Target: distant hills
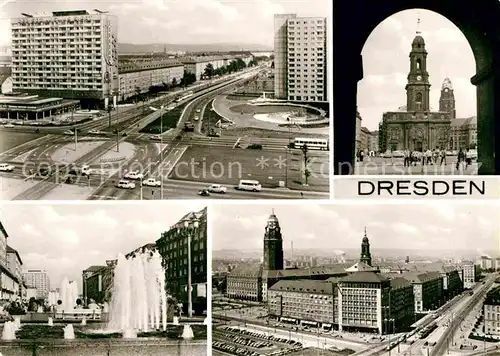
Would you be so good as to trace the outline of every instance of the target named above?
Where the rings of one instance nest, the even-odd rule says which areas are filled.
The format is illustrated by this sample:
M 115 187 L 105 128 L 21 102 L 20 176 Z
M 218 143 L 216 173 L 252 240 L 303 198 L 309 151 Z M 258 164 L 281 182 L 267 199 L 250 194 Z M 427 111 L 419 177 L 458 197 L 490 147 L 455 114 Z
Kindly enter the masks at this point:
M 167 52 L 175 52 L 179 51 L 184 52 L 218 52 L 241 51 L 272 51 L 273 49 L 267 46 L 256 44 L 246 44 L 224 43 L 202 44 L 141 44 L 119 43 L 118 46 L 118 52 L 121 54 L 146 53 L 155 52 L 163 52 L 165 48 Z

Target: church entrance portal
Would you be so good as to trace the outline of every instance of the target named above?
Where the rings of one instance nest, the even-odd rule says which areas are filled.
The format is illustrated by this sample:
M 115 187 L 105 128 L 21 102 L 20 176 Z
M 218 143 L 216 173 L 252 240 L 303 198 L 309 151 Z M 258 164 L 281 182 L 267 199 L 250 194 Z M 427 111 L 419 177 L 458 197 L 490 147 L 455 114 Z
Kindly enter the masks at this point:
M 500 97 L 500 42 L 495 39 L 500 37 L 500 28 L 495 24 L 500 16 L 500 2 L 496 0 L 464 0 L 459 8 L 448 3 L 431 0 L 387 0 L 383 2 L 368 2 L 364 0 L 352 0 L 348 2 L 335 1 L 333 7 L 333 20 L 335 31 L 333 31 L 334 59 L 333 85 L 334 99 L 334 122 L 334 174 L 353 174 L 355 155 L 357 83 L 363 78 L 363 64 L 361 54 L 364 44 L 373 30 L 385 19 L 398 12 L 411 9 L 421 8 L 436 12 L 450 20 L 463 32 L 471 47 L 476 61 L 476 75 L 470 79 L 477 89 L 477 131 L 479 174 L 495 174 L 500 171 L 500 159 L 495 162 L 495 155 L 500 156 L 500 139 L 495 141 L 495 136 L 500 137 L 500 124 L 495 124 L 495 118 L 500 117 L 500 102 L 495 102 L 495 97 Z M 343 120 L 339 118 L 352 118 L 352 120 Z M 351 21 L 354 17 L 358 21 Z

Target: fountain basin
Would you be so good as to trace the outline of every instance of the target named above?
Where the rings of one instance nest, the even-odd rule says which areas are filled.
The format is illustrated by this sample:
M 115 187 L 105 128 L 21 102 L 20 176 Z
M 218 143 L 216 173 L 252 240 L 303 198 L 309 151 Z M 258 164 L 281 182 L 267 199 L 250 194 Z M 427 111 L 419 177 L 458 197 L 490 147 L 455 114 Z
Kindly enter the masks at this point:
M 121 339 L 99 340 L 82 340 L 76 339 L 74 340 L 16 340 L 8 342 L 0 342 L 0 351 L 3 355 L 22 356 L 50 356 L 54 355 L 63 356 L 73 356 L 77 354 L 80 356 L 128 356 L 132 354 L 137 355 L 160 356 L 170 355 L 203 356 L 207 355 L 207 344 L 206 340 L 202 341 L 166 340 L 157 339 L 153 340 L 149 339 L 145 340 L 135 339 L 129 340 Z

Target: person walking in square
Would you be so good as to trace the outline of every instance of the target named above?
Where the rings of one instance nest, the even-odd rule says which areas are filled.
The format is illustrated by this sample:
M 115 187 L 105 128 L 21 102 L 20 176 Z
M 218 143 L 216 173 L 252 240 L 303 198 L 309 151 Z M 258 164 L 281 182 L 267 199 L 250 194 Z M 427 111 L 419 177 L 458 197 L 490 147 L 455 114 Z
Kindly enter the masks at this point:
M 459 170 L 461 166 L 461 164 L 464 160 L 465 159 L 465 155 L 462 149 L 463 148 L 460 148 L 457 157 L 456 170 Z
M 445 149 L 441 149 L 440 152 L 440 165 L 444 164 L 443 163 L 443 161 L 445 166 L 446 164 L 446 151 Z

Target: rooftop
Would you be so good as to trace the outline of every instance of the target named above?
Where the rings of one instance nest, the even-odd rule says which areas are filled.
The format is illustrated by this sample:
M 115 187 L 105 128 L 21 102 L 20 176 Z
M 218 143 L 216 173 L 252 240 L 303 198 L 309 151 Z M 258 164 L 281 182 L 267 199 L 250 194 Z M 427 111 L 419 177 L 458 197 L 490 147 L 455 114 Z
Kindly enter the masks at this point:
M 245 263 L 239 265 L 232 270 L 229 275 L 231 277 L 238 276 L 254 278 L 258 278 L 262 276 L 262 265 L 259 263 Z
M 388 279 L 382 275 L 374 272 L 368 271 L 363 271 L 359 272 L 356 272 L 349 275 L 341 279 L 340 278 L 340 283 L 348 282 L 361 283 L 380 283 L 388 281 Z
M 302 293 L 308 293 L 323 294 L 332 295 L 334 291 L 334 284 L 330 282 L 323 281 L 307 280 L 281 280 L 272 286 L 269 290 L 280 291 L 286 291 Z
M 305 268 L 302 269 L 296 268 L 280 270 L 273 270 L 267 271 L 266 277 L 271 279 L 273 278 L 300 277 L 323 276 L 332 276 L 337 275 L 344 276 L 347 274 L 345 268 L 348 266 L 342 265 L 334 265 L 330 266 L 325 266 Z

